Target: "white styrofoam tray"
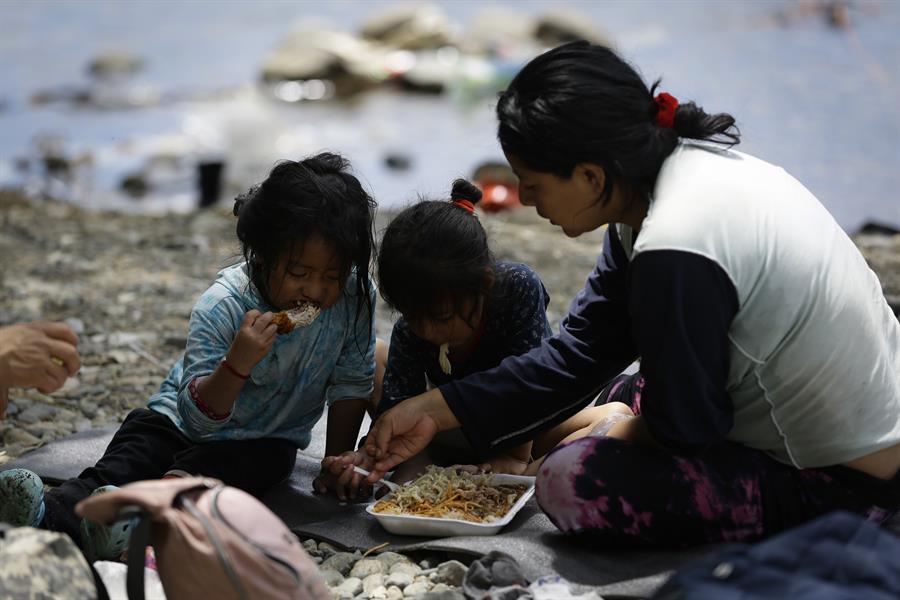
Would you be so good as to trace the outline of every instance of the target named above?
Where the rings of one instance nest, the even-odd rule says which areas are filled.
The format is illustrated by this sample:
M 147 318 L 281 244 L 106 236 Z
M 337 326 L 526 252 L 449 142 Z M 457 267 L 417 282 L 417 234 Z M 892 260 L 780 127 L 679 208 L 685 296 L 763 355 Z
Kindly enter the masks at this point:
M 490 485 L 511 484 L 523 484 L 527 486 L 526 490 L 503 517 L 488 523 L 479 523 L 456 519 L 378 513 L 372 510 L 377 501 L 371 502 L 366 508 L 366 512 L 375 517 L 387 531 L 401 535 L 412 535 L 438 537 L 463 536 L 480 536 L 496 534 L 513 519 L 520 509 L 524 506 L 534 493 L 534 477 L 503 474 L 494 474 L 490 481 Z

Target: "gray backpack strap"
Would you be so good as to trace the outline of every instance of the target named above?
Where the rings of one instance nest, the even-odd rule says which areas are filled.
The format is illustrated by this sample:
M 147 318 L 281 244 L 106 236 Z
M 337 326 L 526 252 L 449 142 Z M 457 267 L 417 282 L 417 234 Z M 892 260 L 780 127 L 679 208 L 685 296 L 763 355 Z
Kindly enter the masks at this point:
M 151 517 L 145 513 L 140 513 L 138 507 L 128 507 L 120 512 L 120 516 L 125 516 L 126 511 L 130 511 L 129 516 L 134 516 L 136 512 L 140 515 L 140 519 L 133 530 L 129 542 L 126 581 L 126 589 L 129 600 L 145 600 L 144 574 L 146 555 L 146 549 L 150 542 L 152 523 Z

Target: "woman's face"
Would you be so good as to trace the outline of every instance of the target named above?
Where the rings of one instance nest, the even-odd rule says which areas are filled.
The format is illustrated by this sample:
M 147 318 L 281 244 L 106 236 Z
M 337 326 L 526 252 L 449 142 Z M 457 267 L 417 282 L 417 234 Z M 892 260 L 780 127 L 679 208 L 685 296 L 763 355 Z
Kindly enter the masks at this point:
M 333 306 L 339 298 L 344 284 L 341 274 L 341 264 L 332 246 L 319 235 L 313 234 L 304 243 L 295 245 L 292 251 L 284 252 L 269 277 L 269 297 L 274 306 L 280 310 L 291 309 L 301 302 L 313 302 L 323 310 Z
M 578 164 L 569 178 L 563 178 L 551 173 L 538 172 L 528 169 L 516 155 L 507 154 L 507 159 L 519 181 L 519 195 L 522 205 L 533 206 L 541 217 L 560 227 L 568 237 L 575 237 L 598 228 L 616 220 L 615 197 L 605 204 L 600 200 L 606 178 L 602 168 L 589 164 Z

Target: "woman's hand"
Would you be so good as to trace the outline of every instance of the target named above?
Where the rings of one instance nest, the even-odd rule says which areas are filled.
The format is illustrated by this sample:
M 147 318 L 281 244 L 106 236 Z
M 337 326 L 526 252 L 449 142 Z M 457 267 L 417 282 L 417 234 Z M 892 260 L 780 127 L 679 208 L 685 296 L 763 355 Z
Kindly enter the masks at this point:
M 438 389 L 433 389 L 426 393 L 403 401 L 383 414 L 372 426 L 365 443 L 365 450 L 375 461 L 368 480 L 371 484 L 382 478 L 387 471 L 423 451 L 439 431 L 460 426 L 458 422 Z
M 274 314 L 270 312 L 262 313 L 254 309 L 247 312 L 226 357 L 229 364 L 241 373 L 249 374 L 252 370 L 268 353 L 272 347 L 277 337 L 277 327 L 272 321 Z
M 6 388 L 15 387 L 36 388 L 43 393 L 50 393 L 62 387 L 67 377 L 72 376 L 77 372 L 81 364 L 77 348 L 77 336 L 69 326 L 63 323 L 45 322 L 30 322 L 0 328 L 0 387 Z
M 360 466 L 367 469 L 371 467 L 374 461 L 364 452 L 347 451 L 337 456 L 327 456 L 322 460 L 320 473 L 313 482 L 314 491 L 323 494 L 333 491 L 340 501 L 366 499 L 371 495 L 372 486 L 364 476 L 354 471 L 352 466 Z

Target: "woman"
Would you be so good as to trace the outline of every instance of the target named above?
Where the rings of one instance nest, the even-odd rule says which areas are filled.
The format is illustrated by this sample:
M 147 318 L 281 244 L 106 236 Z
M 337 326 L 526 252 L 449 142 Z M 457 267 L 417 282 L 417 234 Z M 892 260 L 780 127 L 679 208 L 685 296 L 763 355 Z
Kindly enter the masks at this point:
M 556 449 L 540 468 L 536 485 L 539 504 L 562 531 L 594 534 L 601 541 L 623 545 L 678 545 L 758 539 L 838 508 L 883 522 L 900 506 L 900 325 L 886 303 L 878 281 L 851 241 L 809 191 L 781 169 L 727 148 L 740 142 L 730 114 L 709 115 L 697 106 L 648 89 L 634 70 L 611 50 L 577 41 L 538 56 L 520 72 L 498 102 L 499 142 L 520 180 L 521 200 L 573 237 L 609 224 L 600 260 L 557 335 L 524 356 L 509 358 L 493 370 L 455 381 L 407 401 L 381 417 L 370 432 L 366 448 L 378 460 L 373 479 L 422 446 L 438 430 L 460 426 L 472 443 L 491 450 L 515 444 L 569 417 L 601 393 L 598 402 L 621 401 L 632 407 L 635 417 L 615 416 L 596 428 L 593 435 Z M 639 356 L 642 365 L 637 375 L 609 380 Z M 490 419 L 500 405 L 509 418 Z

